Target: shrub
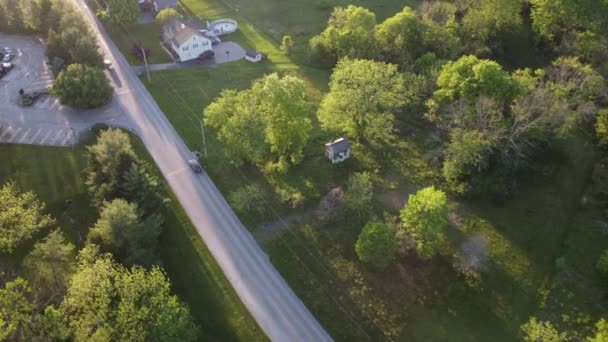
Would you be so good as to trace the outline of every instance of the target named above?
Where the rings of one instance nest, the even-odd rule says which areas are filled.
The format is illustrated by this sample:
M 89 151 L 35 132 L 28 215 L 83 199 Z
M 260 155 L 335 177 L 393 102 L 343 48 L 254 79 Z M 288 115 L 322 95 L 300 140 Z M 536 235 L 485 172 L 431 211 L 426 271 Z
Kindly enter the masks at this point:
M 596 264 L 596 268 L 599 273 L 603 276 L 608 276 L 608 249 L 605 249 L 601 254 Z
M 377 267 L 383 268 L 388 266 L 393 261 L 396 249 L 396 240 L 394 230 L 386 224 L 382 223 L 369 222 L 364 227 L 355 244 L 355 249 L 360 261 L 371 264 Z
M 98 107 L 105 103 L 111 96 L 112 90 L 107 79 L 101 69 L 78 64 L 71 64 L 63 71 L 59 75 L 53 87 L 54 94 L 58 96 L 61 103 L 76 108 L 83 108 L 85 109 Z
M 238 212 L 242 214 L 262 214 L 266 213 L 267 209 L 268 192 L 258 183 L 251 183 L 236 190 L 230 193 L 228 199 L 233 208 Z
M 294 44 L 293 39 L 290 35 L 285 35 L 284 37 L 283 35 L 282 42 L 280 48 L 285 54 L 289 55 L 292 48 Z

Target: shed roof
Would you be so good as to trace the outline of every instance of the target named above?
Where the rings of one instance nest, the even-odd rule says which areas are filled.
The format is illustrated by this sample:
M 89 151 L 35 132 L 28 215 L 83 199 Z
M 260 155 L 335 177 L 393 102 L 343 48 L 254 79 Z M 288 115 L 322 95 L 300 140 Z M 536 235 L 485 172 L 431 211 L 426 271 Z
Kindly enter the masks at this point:
M 344 152 L 350 149 L 351 146 L 349 142 L 347 137 L 344 137 L 340 138 L 325 144 L 326 148 L 327 149 L 334 153 L 337 153 Z

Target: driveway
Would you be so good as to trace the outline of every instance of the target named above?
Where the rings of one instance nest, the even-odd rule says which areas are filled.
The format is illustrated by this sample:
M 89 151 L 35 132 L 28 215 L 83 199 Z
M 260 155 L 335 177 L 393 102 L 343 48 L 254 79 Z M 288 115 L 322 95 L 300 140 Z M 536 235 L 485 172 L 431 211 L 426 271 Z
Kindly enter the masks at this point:
M 150 71 L 154 71 L 171 70 L 205 66 L 210 66 L 237 61 L 245 57 L 245 50 L 238 44 L 234 42 L 222 42 L 213 47 L 214 54 L 214 58 L 207 60 L 193 60 L 180 63 L 176 62 L 172 63 L 154 64 L 149 64 Z M 139 66 L 132 66 L 133 70 L 139 75 L 145 72 L 145 66 L 137 65 Z
M 53 85 L 54 77 L 50 69 L 45 62 L 44 46 L 40 39 L 32 36 L 23 36 L 0 34 L 0 46 L 8 46 L 15 52 L 16 56 L 12 62 L 15 66 L 0 81 L 0 143 L 15 143 L 62 146 L 72 146 L 76 141 L 76 136 L 98 122 L 130 129 L 131 125 L 128 118 L 117 103 L 116 97 L 120 97 L 127 92 L 112 74 L 107 74 L 115 89 L 115 97 L 107 104 L 100 108 L 89 110 L 75 110 L 60 104 L 56 97 L 48 95 L 41 97 L 32 107 L 22 107 L 18 104 L 20 88 L 26 91 L 37 91 L 49 89 Z

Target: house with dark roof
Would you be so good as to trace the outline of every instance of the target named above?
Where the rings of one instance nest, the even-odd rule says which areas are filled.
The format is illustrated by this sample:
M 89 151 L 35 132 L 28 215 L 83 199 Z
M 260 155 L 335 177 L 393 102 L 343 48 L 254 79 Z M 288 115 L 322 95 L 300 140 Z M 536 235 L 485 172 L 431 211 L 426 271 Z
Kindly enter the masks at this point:
M 162 35 L 163 39 L 163 44 L 172 49 L 181 62 L 198 58 L 207 51 L 212 50 L 212 41 L 201 32 L 187 22 L 176 19 L 172 19 L 163 26 L 163 31 Z
M 326 155 L 330 161 L 334 164 L 340 163 L 350 157 L 351 150 L 351 146 L 349 141 L 347 137 L 343 137 L 332 141 L 325 144 L 325 149 Z

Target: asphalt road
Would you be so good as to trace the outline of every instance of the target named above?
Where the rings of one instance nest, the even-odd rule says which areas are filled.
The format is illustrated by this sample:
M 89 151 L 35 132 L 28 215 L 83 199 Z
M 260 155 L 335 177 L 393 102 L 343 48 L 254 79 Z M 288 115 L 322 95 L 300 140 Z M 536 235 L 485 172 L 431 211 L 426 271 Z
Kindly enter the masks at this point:
M 202 238 L 222 269 L 244 304 L 267 336 L 274 341 L 328 341 L 332 340 L 271 264 L 267 256 L 239 220 L 211 180 L 206 174 L 194 174 L 188 166 L 187 161 L 192 154 L 143 85 L 133 72 L 126 60 L 88 9 L 82 0 L 73 0 L 91 23 L 98 37 L 100 45 L 114 65 L 117 83 L 123 86 L 116 100 L 131 122 L 131 127 L 140 137 Z

